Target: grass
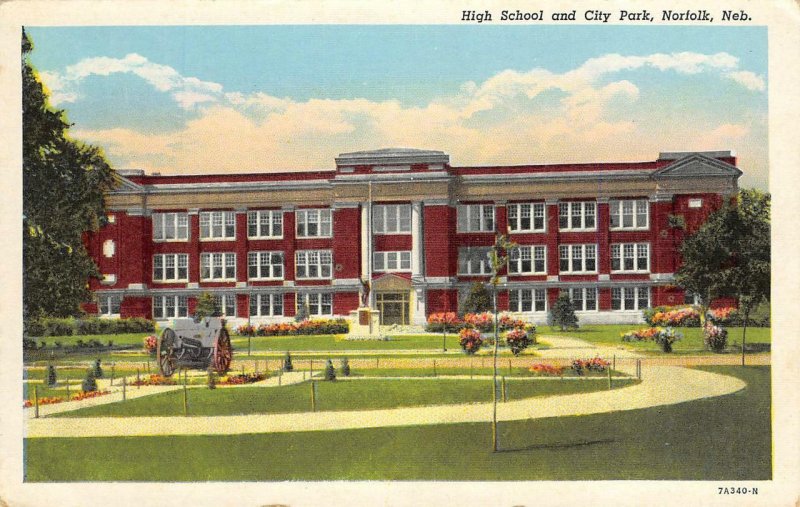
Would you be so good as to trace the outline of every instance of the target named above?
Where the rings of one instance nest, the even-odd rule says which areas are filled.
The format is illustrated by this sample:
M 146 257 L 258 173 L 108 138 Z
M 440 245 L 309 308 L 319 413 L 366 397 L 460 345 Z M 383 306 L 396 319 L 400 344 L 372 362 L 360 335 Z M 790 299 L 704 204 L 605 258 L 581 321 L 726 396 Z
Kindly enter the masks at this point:
M 96 335 L 49 336 L 35 339 L 38 345 L 42 342 L 46 342 L 48 351 L 51 348 L 57 350 L 54 343 L 59 342 L 64 346 L 73 346 L 80 340 L 87 342 L 94 340 L 99 341 L 103 346 L 107 346 L 110 340 L 115 346 L 126 345 L 130 345 L 143 346 L 143 340 L 145 336 L 157 334 L 154 332 L 140 332 L 138 333 L 104 334 Z
M 251 345 L 253 351 L 305 351 L 374 350 L 442 350 L 442 335 L 402 335 L 392 336 L 389 341 L 369 340 L 346 340 L 335 335 L 309 335 L 307 336 L 283 336 L 253 337 Z M 233 346 L 240 350 L 247 350 L 247 337 L 237 335 L 232 338 Z M 446 338 L 446 345 L 448 349 L 460 349 L 457 335 L 449 334 Z
M 491 381 L 482 379 L 470 380 L 443 379 L 399 380 L 364 379 L 360 380 L 342 380 L 334 382 L 317 382 L 316 407 L 317 411 L 382 409 L 402 407 L 481 402 L 491 401 Z M 306 412 L 310 411 L 311 384 L 307 382 L 278 388 L 244 387 L 233 389 L 192 389 L 188 394 L 190 415 L 210 416 L 217 415 Z M 166 416 L 183 415 L 183 394 L 181 390 L 116 403 L 95 406 L 59 414 L 55 417 L 97 417 Z M 582 382 L 535 381 L 511 381 L 506 383 L 509 399 L 515 399 L 606 390 L 608 385 L 601 379 Z M 635 381 L 626 379 L 616 382 L 616 388 L 630 385 Z
M 218 436 L 187 436 L 25 439 L 26 481 L 274 481 L 297 480 L 449 480 L 458 481 L 531 480 L 771 480 L 770 367 L 710 367 L 704 369 L 741 378 L 749 384 L 744 390 L 730 395 L 669 406 L 613 413 L 501 423 L 499 439 L 502 452 L 491 453 L 489 423 L 459 424 L 315 432 Z M 170 455 L 169 474 L 159 473 L 154 456 Z M 280 466 L 265 466 L 262 456 L 278 457 Z
M 555 328 L 547 328 L 543 327 L 538 331 L 543 335 L 554 335 L 572 337 L 584 340 L 591 343 L 616 346 L 624 346 L 634 350 L 646 352 L 661 352 L 660 346 L 653 342 L 621 342 L 621 334 L 629 331 L 647 327 L 646 323 L 637 325 L 586 325 L 577 330 L 567 331 L 561 331 Z M 675 328 L 683 334 L 683 339 L 676 342 L 673 346 L 674 353 L 688 352 L 696 353 L 701 351 L 705 352 L 705 346 L 703 342 L 702 332 L 701 328 Z M 747 327 L 747 343 L 771 343 L 771 328 Z M 729 345 L 735 341 L 741 345 L 743 328 L 739 327 L 727 328 Z
M 367 369 L 351 368 L 351 375 L 356 377 L 360 376 L 381 377 L 433 377 L 434 373 L 433 368 L 391 368 Z M 450 367 L 437 365 L 436 372 L 436 376 L 470 375 L 481 376 L 492 375 L 494 370 L 490 367 L 476 367 L 472 369 L 461 367 Z M 509 370 L 508 366 L 498 365 L 498 375 L 509 377 L 537 377 L 526 367 L 513 367 Z M 587 372 L 586 377 L 599 377 L 606 378 L 608 372 Z M 573 377 L 577 376 L 571 368 L 565 368 L 563 377 Z M 612 371 L 612 375 L 616 376 L 625 375 L 617 371 Z

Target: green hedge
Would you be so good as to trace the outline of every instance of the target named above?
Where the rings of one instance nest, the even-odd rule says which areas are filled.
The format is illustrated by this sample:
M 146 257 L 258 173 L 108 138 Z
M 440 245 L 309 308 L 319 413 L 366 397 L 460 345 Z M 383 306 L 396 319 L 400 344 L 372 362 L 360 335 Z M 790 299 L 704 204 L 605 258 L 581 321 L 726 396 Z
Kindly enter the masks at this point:
M 77 319 L 71 318 L 54 318 L 46 317 L 32 320 L 26 323 L 26 331 L 28 335 L 34 337 L 55 336 L 90 335 L 101 335 L 146 332 L 155 332 L 155 322 L 144 318 L 106 319 L 91 317 Z

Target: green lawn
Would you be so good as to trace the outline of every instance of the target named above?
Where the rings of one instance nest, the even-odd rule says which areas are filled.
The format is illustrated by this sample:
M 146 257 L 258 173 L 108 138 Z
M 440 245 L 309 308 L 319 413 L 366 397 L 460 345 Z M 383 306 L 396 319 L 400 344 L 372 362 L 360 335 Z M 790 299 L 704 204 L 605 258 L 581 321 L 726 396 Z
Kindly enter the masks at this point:
M 332 335 L 311 335 L 307 336 L 283 336 L 253 337 L 251 345 L 253 351 L 295 351 L 380 350 L 442 350 L 442 335 L 435 336 L 425 335 L 406 335 L 392 336 L 390 340 L 385 341 L 373 340 L 348 340 Z M 247 350 L 248 342 L 247 338 L 239 335 L 232 337 L 233 346 L 238 350 Z M 457 335 L 447 335 L 446 344 L 448 349 L 460 349 Z
M 563 332 L 555 328 L 545 327 L 540 328 L 538 332 L 544 335 L 554 335 L 578 338 L 592 343 L 603 344 L 608 344 L 616 346 L 627 346 L 633 349 L 644 351 L 661 351 L 660 347 L 655 342 L 622 342 L 621 334 L 629 331 L 649 327 L 645 324 L 639 325 L 586 325 L 577 330 Z M 705 351 L 701 328 L 674 328 L 683 334 L 683 339 L 675 343 L 673 349 L 675 353 Z M 747 343 L 771 343 L 771 328 L 747 327 Z M 743 327 L 728 328 L 728 345 L 735 343 L 741 344 Z
M 55 349 L 55 343 L 59 342 L 64 346 L 71 346 L 76 344 L 80 340 L 87 343 L 92 340 L 98 340 L 103 346 L 107 346 L 109 341 L 113 342 L 113 345 L 130 345 L 143 346 L 143 338 L 149 335 L 155 335 L 155 332 L 140 332 L 138 333 L 130 333 L 99 335 L 84 335 L 62 336 L 49 336 L 36 339 L 37 343 L 46 342 L 48 350 L 52 348 Z
M 711 367 L 707 370 L 743 378 L 749 386 L 735 394 L 674 405 L 626 412 L 501 423 L 499 439 L 502 453 L 491 453 L 489 423 L 461 424 L 334 431 L 218 436 L 189 436 L 25 439 L 26 481 L 242 481 L 329 480 L 668 480 L 771 480 L 770 367 Z M 170 455 L 169 474 L 162 473 L 158 456 Z
M 333 410 L 360 410 L 491 401 L 491 380 L 468 380 L 442 379 L 400 380 L 364 379 L 329 382 L 317 381 L 316 409 L 320 411 Z M 311 410 L 311 383 L 307 382 L 278 388 L 244 387 L 232 389 L 191 389 L 188 393 L 190 415 L 219 415 L 304 412 Z M 179 390 L 117 403 L 95 406 L 60 414 L 55 417 L 134 416 L 166 416 L 183 414 L 183 392 Z M 604 378 L 584 381 L 506 381 L 508 398 L 513 399 L 597 391 L 609 388 Z M 615 388 L 630 385 L 635 381 L 628 379 L 615 382 Z
M 432 367 L 424 368 L 389 368 L 369 369 L 351 368 L 351 376 L 400 377 L 434 377 L 434 371 Z M 443 367 L 439 363 L 435 372 L 437 376 L 470 375 L 481 376 L 492 375 L 494 370 L 490 367 L 476 367 L 471 369 L 462 367 Z M 526 367 L 510 367 L 498 364 L 498 376 L 515 377 L 537 377 Z M 585 377 L 607 377 L 607 372 L 587 372 Z M 571 368 L 565 368 L 563 377 L 573 377 L 577 376 Z M 612 375 L 617 376 L 626 374 L 616 371 L 612 371 Z

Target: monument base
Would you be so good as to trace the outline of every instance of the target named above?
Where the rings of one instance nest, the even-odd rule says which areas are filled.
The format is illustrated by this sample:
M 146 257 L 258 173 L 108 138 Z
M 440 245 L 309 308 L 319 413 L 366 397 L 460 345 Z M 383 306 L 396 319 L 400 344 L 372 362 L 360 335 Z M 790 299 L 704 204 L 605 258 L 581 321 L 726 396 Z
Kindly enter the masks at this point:
M 373 339 L 382 340 L 383 336 L 380 333 L 380 317 L 379 312 L 367 307 L 361 307 L 356 310 L 350 312 L 350 322 L 349 331 L 345 338 L 351 340 L 356 340 Z

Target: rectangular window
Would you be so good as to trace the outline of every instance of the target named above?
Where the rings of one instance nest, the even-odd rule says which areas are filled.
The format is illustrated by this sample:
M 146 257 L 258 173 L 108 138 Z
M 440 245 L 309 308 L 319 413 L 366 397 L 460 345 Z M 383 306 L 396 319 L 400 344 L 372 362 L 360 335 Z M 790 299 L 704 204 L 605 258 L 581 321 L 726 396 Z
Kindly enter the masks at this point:
M 332 293 L 306 293 L 297 295 L 297 302 L 298 308 L 302 305 L 307 306 L 309 316 L 330 316 L 333 314 L 332 309 Z
M 576 311 L 597 311 L 597 288 L 569 288 L 569 297 Z
M 688 207 L 691 208 L 701 208 L 702 206 L 702 199 L 698 198 L 693 198 L 688 200 Z
M 396 205 L 377 205 L 373 206 L 373 232 L 380 234 L 406 234 L 411 232 L 411 204 L 398 204 Z
M 488 255 L 491 247 L 464 247 L 459 248 L 458 267 L 458 274 L 463 275 L 474 275 L 491 274 L 492 270 L 490 260 Z
M 277 252 L 264 251 L 260 252 L 248 252 L 248 279 L 253 280 L 268 280 L 273 279 L 278 280 L 284 278 L 284 256 L 283 252 Z
M 252 239 L 265 238 L 274 238 L 278 239 L 283 237 L 283 211 L 279 210 L 258 210 L 258 211 L 248 211 L 248 238 Z
M 516 203 L 507 205 L 508 215 L 508 227 L 511 232 L 545 232 L 545 207 L 544 203 L 523 203 L 519 204 Z
M 231 211 L 215 211 L 211 212 L 201 212 L 199 216 L 200 228 L 200 240 L 231 240 L 235 239 L 236 233 L 235 229 L 236 217 L 236 213 Z
M 624 310 L 642 310 L 650 307 L 650 287 L 618 287 L 612 289 L 611 305 L 613 310 L 623 311 Z
M 411 271 L 411 251 L 382 251 L 373 253 L 373 270 L 377 272 L 393 272 Z
M 223 295 L 215 295 L 214 298 L 216 310 L 219 315 L 223 316 L 232 317 L 236 317 L 236 295 L 225 294 Z
M 569 202 L 559 202 L 559 230 L 594 230 L 596 227 L 596 203 L 593 201 L 569 201 Z
M 474 204 L 472 205 L 459 205 L 457 208 L 457 232 L 493 232 L 495 229 L 495 210 L 494 205 L 488 204 L 484 205 L 480 204 Z
M 512 250 L 509 255 L 509 273 L 516 274 L 542 274 L 546 273 L 546 246 L 542 245 L 534 245 L 530 246 L 520 246 Z
M 330 250 L 305 250 L 296 252 L 296 277 L 299 279 L 330 279 L 332 276 L 332 255 Z
M 236 253 L 202 253 L 200 257 L 200 278 L 204 281 L 236 281 Z
M 153 241 L 184 241 L 188 240 L 188 213 L 153 213 L 152 217 L 153 233 Z
M 649 201 L 642 199 L 638 200 L 613 200 L 609 202 L 610 218 L 610 228 L 622 230 L 629 229 L 637 229 L 641 230 L 649 228 Z
M 153 296 L 153 318 L 159 320 L 172 318 L 187 317 L 188 315 L 188 301 L 186 296 Z
M 514 312 L 544 312 L 547 310 L 546 297 L 546 289 L 517 289 L 509 291 L 509 311 Z
M 296 215 L 297 223 L 296 228 L 297 236 L 302 238 L 309 237 L 331 237 L 331 209 L 303 209 L 296 211 Z
M 184 282 L 188 281 L 188 254 L 157 254 L 153 256 L 153 282 Z
M 265 294 L 252 294 L 249 299 L 250 317 L 260 316 L 262 317 L 269 316 L 283 316 L 283 294 Z
M 581 244 L 577 245 L 559 245 L 559 271 L 562 273 L 593 273 L 597 271 L 597 264 L 596 245 L 592 244 Z
M 627 243 L 623 244 L 611 244 L 611 272 L 649 272 L 649 243 Z
M 98 300 L 98 311 L 99 315 L 120 315 L 121 296 L 115 295 L 113 296 L 100 296 Z

